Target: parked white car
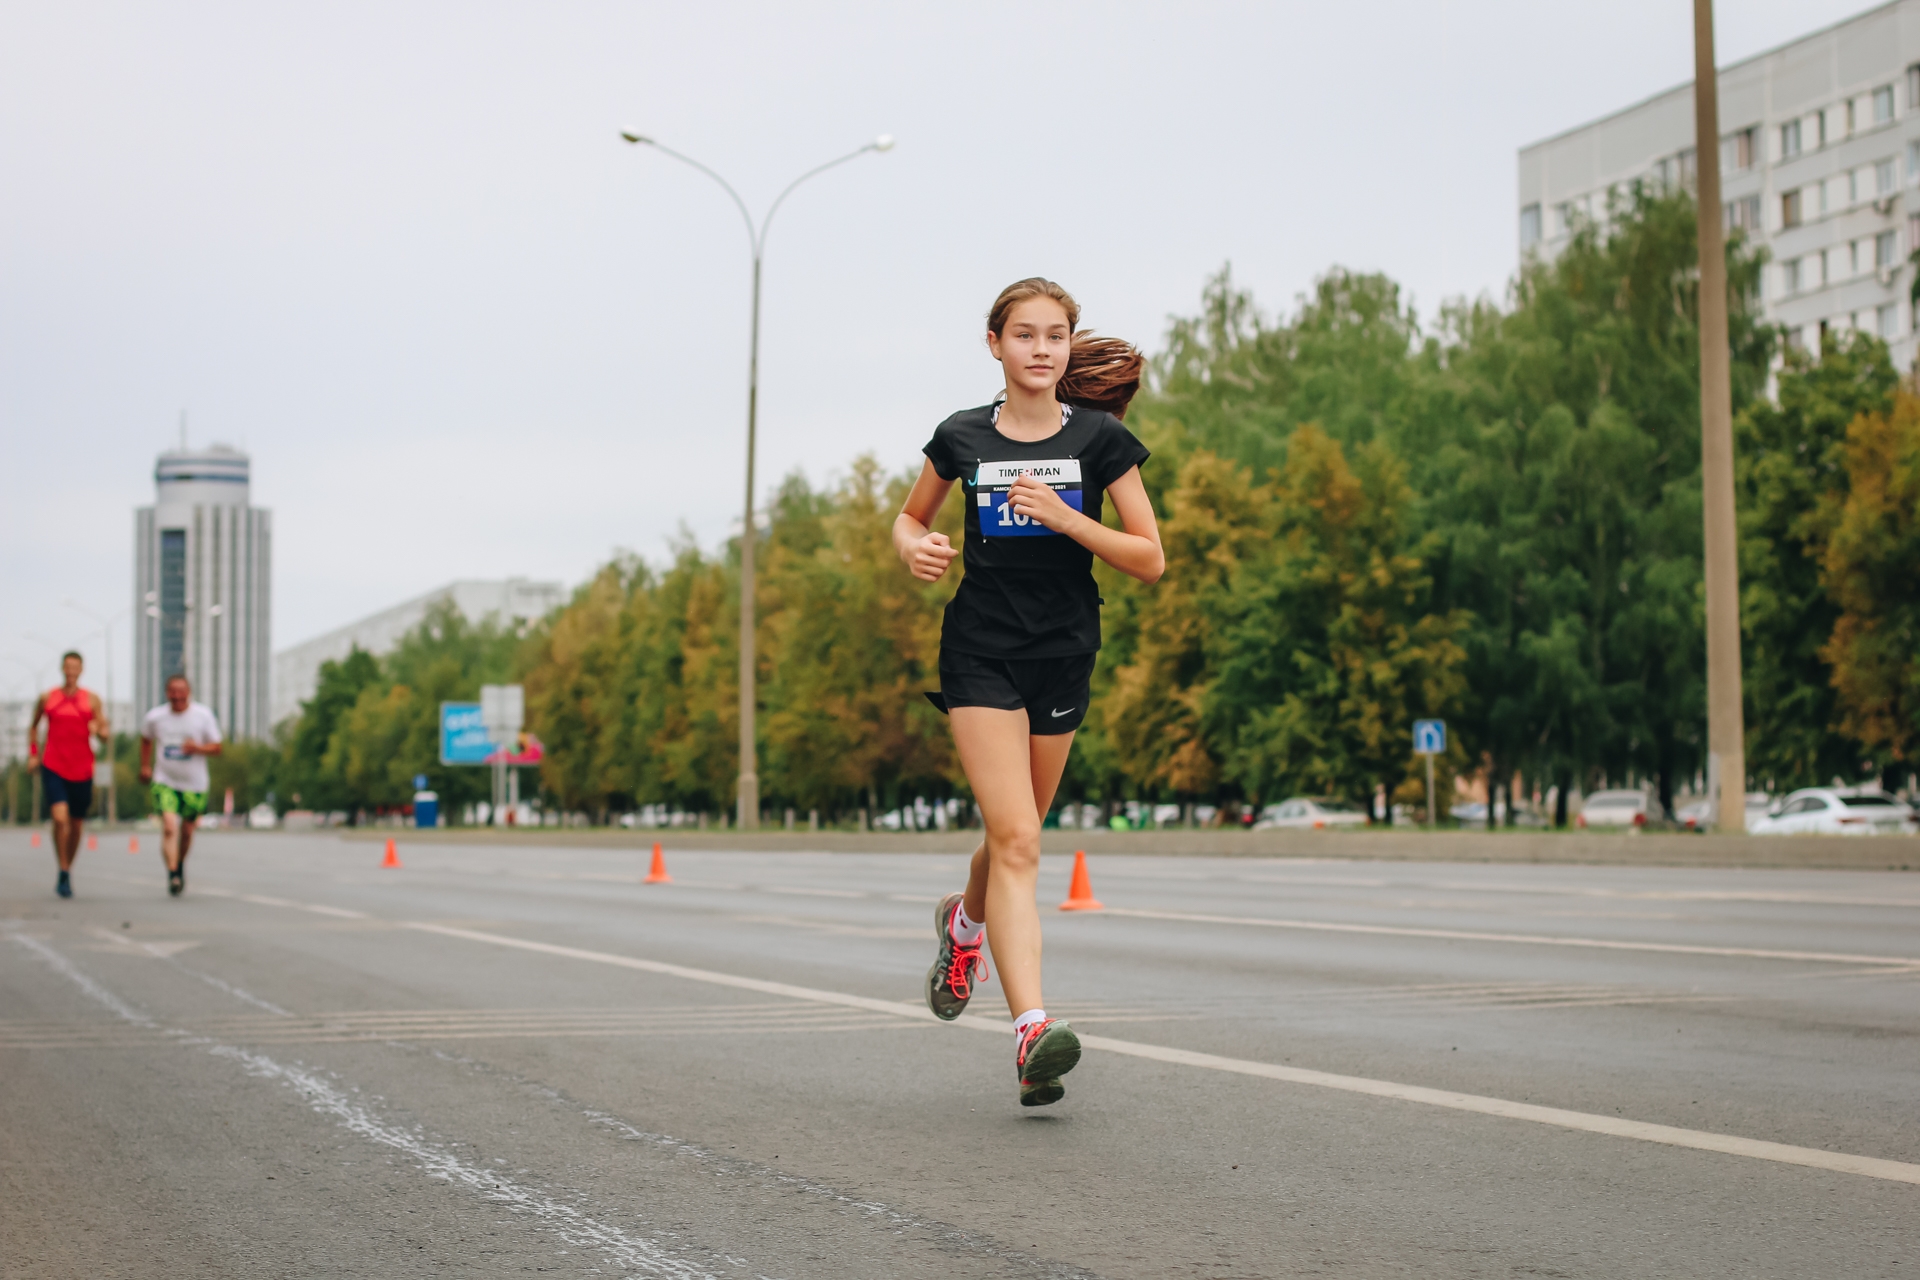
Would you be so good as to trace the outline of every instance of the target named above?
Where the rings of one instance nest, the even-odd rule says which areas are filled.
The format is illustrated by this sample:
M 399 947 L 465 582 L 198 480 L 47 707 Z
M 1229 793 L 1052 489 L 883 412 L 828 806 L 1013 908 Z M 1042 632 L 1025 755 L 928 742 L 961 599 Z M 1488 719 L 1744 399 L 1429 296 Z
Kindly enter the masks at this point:
M 1755 822 L 1749 829 L 1754 834 L 1814 834 L 1859 835 L 1910 834 L 1915 831 L 1914 811 L 1906 804 L 1883 794 L 1848 794 L 1828 788 L 1810 788 L 1789 793 L 1777 812 Z
M 1648 802 L 1645 793 L 1635 790 L 1607 790 L 1594 793 L 1584 798 L 1582 808 L 1575 820 L 1576 826 L 1582 828 L 1605 827 L 1643 827 L 1648 819 Z
M 1369 821 L 1364 811 L 1343 801 L 1327 798 L 1294 797 L 1284 802 L 1264 807 L 1253 829 L 1322 829 L 1339 826 L 1365 826 Z

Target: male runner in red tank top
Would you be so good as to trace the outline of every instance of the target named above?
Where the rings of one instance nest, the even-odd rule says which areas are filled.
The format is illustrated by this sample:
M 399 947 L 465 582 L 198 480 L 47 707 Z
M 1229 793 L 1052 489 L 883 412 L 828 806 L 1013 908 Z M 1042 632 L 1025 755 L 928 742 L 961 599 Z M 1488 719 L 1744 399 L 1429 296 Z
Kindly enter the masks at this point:
M 104 737 L 110 730 L 101 699 L 78 684 L 84 661 L 78 653 L 69 651 L 62 658 L 63 685 L 46 693 L 36 704 L 29 732 L 29 763 L 39 754 L 42 787 L 47 797 L 53 826 L 53 843 L 58 865 L 57 894 L 64 899 L 72 896 L 70 872 L 78 850 L 83 822 L 90 811 L 95 763 L 91 736 Z M 38 728 L 43 717 L 48 723 L 44 752 L 38 751 Z

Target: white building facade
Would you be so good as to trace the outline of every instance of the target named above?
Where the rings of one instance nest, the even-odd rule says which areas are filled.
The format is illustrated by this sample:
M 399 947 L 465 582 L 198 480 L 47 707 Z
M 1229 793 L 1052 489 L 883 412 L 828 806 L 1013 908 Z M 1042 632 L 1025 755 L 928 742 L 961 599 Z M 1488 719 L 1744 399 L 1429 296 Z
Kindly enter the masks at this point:
M 346 658 L 355 646 L 377 657 L 390 651 L 438 605 L 450 605 L 475 624 L 490 620 L 510 629 L 540 618 L 566 602 L 567 594 L 561 583 L 511 578 L 503 580 L 460 580 L 391 607 L 336 630 L 295 645 L 274 656 L 272 722 L 276 724 L 299 711 L 302 703 L 314 696 L 322 663 Z
M 268 737 L 270 729 L 271 512 L 250 506 L 250 462 L 246 454 L 218 443 L 206 449 L 162 452 L 155 467 L 156 503 L 136 511 L 134 704 L 141 714 L 164 699 L 165 681 L 175 673 L 188 675 L 196 699 L 214 710 L 228 739 Z
M 1789 342 L 1816 351 L 1824 332 L 1865 328 L 1887 340 L 1897 366 L 1911 368 L 1917 346 L 1907 258 L 1920 245 L 1920 0 L 1896 0 L 1778 48 L 1719 71 L 1720 148 L 1725 226 L 1742 231 L 1769 251 L 1762 289 L 1764 319 L 1786 328 Z M 1668 185 L 1690 182 L 1695 164 L 1692 83 L 1523 149 L 1519 153 L 1519 240 L 1522 254 L 1556 255 L 1583 219 L 1605 225 L 1609 194 L 1640 178 Z

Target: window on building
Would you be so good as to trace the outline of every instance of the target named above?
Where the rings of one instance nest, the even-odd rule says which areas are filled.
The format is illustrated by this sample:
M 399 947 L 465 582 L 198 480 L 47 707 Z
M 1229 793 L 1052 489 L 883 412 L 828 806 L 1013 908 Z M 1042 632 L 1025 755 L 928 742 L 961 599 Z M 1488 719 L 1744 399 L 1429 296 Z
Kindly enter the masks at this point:
M 1896 304 L 1886 304 L 1878 308 L 1876 317 L 1878 334 L 1883 340 L 1891 341 L 1898 336 L 1898 310 Z
M 1920 109 L 1920 63 L 1908 68 L 1906 72 L 1907 99 L 1909 110 Z
M 1920 248 L 1920 214 L 1910 214 L 1907 222 L 1908 232 L 1907 242 L 1911 249 Z
M 1821 110 L 1815 114 L 1815 130 L 1816 134 L 1814 144 L 1816 148 L 1824 148 L 1828 143 L 1828 117 L 1833 108 Z M 1839 134 L 1834 138 L 1837 142 Z
M 1523 207 L 1520 213 L 1519 227 L 1521 247 L 1525 249 L 1537 244 L 1542 239 L 1541 208 L 1537 202 Z
M 1895 265 L 1897 246 L 1897 233 L 1890 230 L 1878 234 L 1875 238 L 1875 268 L 1885 268 Z
M 1890 123 L 1894 118 L 1894 92 L 1892 86 L 1888 85 L 1875 89 L 1872 94 L 1872 103 L 1873 119 L 1876 126 Z
M 1736 171 L 1751 169 L 1756 161 L 1757 128 L 1751 126 L 1736 132 L 1729 137 L 1723 155 L 1723 166 Z
M 1897 185 L 1895 161 L 1890 158 L 1875 163 L 1875 185 L 1876 195 L 1883 196 L 1894 194 Z
M 1559 233 L 1563 235 L 1571 234 L 1576 228 L 1581 217 L 1581 207 L 1578 201 L 1569 201 L 1556 206 L 1556 215 Z
M 1781 265 L 1782 296 L 1790 296 L 1800 292 L 1802 271 L 1800 259 L 1784 261 Z
M 1781 198 L 1782 222 L 1783 229 L 1790 229 L 1802 224 L 1802 194 L 1798 189 L 1784 193 Z
M 1793 158 L 1801 153 L 1801 122 L 1796 119 L 1780 126 L 1780 153 L 1783 160 Z
M 1907 182 L 1911 185 L 1920 186 L 1920 140 L 1909 141 L 1906 156 Z
M 1728 202 L 1725 206 L 1725 229 L 1731 232 L 1737 230 L 1757 234 L 1760 229 L 1760 196 L 1752 195 Z

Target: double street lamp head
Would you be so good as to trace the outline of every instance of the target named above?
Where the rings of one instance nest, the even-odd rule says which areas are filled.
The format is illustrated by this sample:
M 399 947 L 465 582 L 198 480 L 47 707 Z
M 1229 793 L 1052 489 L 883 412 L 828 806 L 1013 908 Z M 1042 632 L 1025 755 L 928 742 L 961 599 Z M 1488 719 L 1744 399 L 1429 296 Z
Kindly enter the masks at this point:
M 881 152 L 891 151 L 895 144 L 895 138 L 890 134 L 880 134 L 862 150 Z M 658 145 L 652 137 L 624 131 L 619 135 L 630 144 Z

